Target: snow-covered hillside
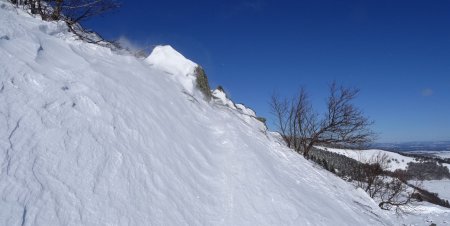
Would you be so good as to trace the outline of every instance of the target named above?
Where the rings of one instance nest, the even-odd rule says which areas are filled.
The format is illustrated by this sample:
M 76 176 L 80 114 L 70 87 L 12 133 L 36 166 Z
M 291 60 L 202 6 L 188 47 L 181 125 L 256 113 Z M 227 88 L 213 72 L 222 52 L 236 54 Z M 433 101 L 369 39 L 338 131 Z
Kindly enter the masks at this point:
M 429 156 L 429 155 L 438 157 L 442 159 L 450 158 L 450 151 L 411 151 L 406 153 L 413 154 L 425 155 Z
M 0 225 L 392 225 L 392 219 L 375 204 L 364 192 L 353 187 L 330 173 L 320 169 L 283 146 L 254 116 L 254 112 L 239 104 L 237 108 L 230 107 L 228 101 L 205 102 L 194 86 L 192 68 L 196 65 L 169 47 L 158 47 L 148 59 L 143 60 L 130 56 L 116 54 L 109 49 L 79 41 L 66 31 L 64 23 L 44 22 L 16 9 L 4 0 L 0 0 L 0 218 Z
M 450 200 L 450 179 L 445 179 L 441 180 L 433 180 L 423 181 L 421 182 L 423 187 L 424 188 L 429 191 L 438 194 L 440 198 L 447 200 Z
M 389 160 L 388 170 L 393 171 L 399 169 L 406 170 L 408 162 L 418 162 L 414 158 L 401 155 L 397 153 L 377 149 L 361 150 L 341 149 L 325 147 L 321 147 L 317 146 L 316 148 L 340 154 L 356 160 L 362 162 L 369 162 L 375 157 L 379 155 L 387 155 Z
M 450 209 L 426 202 L 414 202 L 409 206 L 403 209 L 409 214 L 397 218 L 399 225 L 429 225 L 434 222 L 438 225 L 450 225 Z M 406 170 L 408 162 L 417 162 L 414 158 L 401 155 L 397 153 L 378 149 L 360 150 L 342 149 L 316 146 L 316 148 L 346 156 L 360 162 L 367 163 L 372 161 L 378 156 L 386 155 L 389 161 L 388 163 L 387 170 L 394 171 L 398 169 Z M 449 184 L 449 180 L 446 179 L 442 180 L 414 181 L 409 181 L 413 184 L 417 184 L 421 187 L 433 193 L 437 193 L 440 198 L 448 199 L 450 192 L 448 188 Z M 449 168 L 449 164 L 442 164 Z
M 343 149 L 324 147 L 317 146 L 316 148 L 323 150 L 340 154 L 356 160 L 362 162 L 366 163 L 368 162 L 378 155 L 384 155 L 388 156 L 389 164 L 387 170 L 394 171 L 398 169 L 405 170 L 407 167 L 409 162 L 419 162 L 415 158 L 402 155 L 398 153 L 394 152 L 376 149 L 361 150 Z M 450 164 L 445 163 L 442 165 L 450 169 Z

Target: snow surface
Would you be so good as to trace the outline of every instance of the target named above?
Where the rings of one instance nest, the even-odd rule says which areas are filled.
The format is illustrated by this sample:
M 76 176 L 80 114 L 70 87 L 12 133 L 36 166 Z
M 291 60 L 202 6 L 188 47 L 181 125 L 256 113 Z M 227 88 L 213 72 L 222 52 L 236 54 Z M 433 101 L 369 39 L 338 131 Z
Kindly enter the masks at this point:
M 147 60 L 116 54 L 109 49 L 79 41 L 66 31 L 63 23 L 44 22 L 14 8 L 4 0 L 0 0 L 0 175 L 0 225 L 317 225 L 394 225 L 391 216 L 380 209 L 366 194 L 289 150 L 271 133 L 261 129 L 262 123 L 238 110 L 219 104 L 205 102 L 191 84 L 194 64 L 168 46 L 156 48 Z
M 434 223 L 439 226 L 442 225 L 450 225 L 450 209 L 439 206 L 426 202 L 418 202 L 413 204 L 410 208 L 405 209 L 406 214 L 400 215 L 396 217 L 398 225 L 423 226 L 428 226 Z
M 442 180 L 434 180 L 422 181 L 422 187 L 431 192 L 436 193 L 438 194 L 440 198 L 447 200 L 450 202 L 450 179 L 444 179 Z
M 236 105 L 228 98 L 225 92 L 219 89 L 216 89 L 212 91 L 212 95 L 216 101 L 217 102 L 229 107 L 229 108 L 233 109 L 237 109 Z
M 187 59 L 181 54 L 175 50 L 169 45 L 164 46 L 157 46 L 153 49 L 151 54 L 144 60 L 156 68 L 157 68 L 169 74 L 174 75 L 188 93 L 192 94 L 194 90 L 195 84 L 195 79 L 194 70 L 198 65 L 191 61 Z
M 251 109 L 246 107 L 245 105 L 241 104 L 235 104 L 236 107 L 242 111 L 242 113 L 250 116 L 256 117 L 256 113 Z
M 214 103 L 218 104 L 219 106 L 222 105 L 231 109 L 235 110 L 241 114 L 237 114 L 245 123 L 250 123 L 254 125 L 258 128 L 259 131 L 262 131 L 267 132 L 267 126 L 262 122 L 256 119 L 256 113 L 251 109 L 242 104 L 235 104 L 232 100 L 228 98 L 227 94 L 222 90 L 218 89 L 216 89 L 212 91 L 212 94 Z

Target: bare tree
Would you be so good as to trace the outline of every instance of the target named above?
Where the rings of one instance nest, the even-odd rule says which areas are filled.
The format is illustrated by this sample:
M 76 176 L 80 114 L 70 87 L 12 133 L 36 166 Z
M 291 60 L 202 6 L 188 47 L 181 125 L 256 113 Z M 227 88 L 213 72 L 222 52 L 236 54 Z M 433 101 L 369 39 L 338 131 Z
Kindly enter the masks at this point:
M 385 153 L 381 153 L 381 152 L 376 155 L 372 156 L 370 159 L 366 159 L 360 158 L 359 161 L 362 164 L 359 164 L 353 169 L 355 176 L 357 186 L 365 190 L 369 195 L 369 196 L 373 198 L 380 193 L 383 188 L 383 183 L 387 176 L 385 173 L 387 170 L 389 165 L 388 161 L 390 157 Z
M 61 12 L 67 22 L 71 24 L 79 23 L 79 22 L 104 13 L 110 11 L 119 7 L 119 3 L 113 0 L 54 0 L 56 4 L 55 12 L 56 10 L 60 18 L 61 16 Z
M 372 141 L 374 134 L 369 127 L 373 124 L 352 102 L 360 91 L 357 89 L 347 88 L 339 86 L 334 82 L 330 85 L 330 95 L 327 101 L 327 109 L 321 118 L 314 112 L 305 89 L 300 89 L 299 93 L 291 99 L 281 98 L 277 95 L 273 95 L 270 104 L 277 121 L 276 123 L 279 131 L 289 147 L 307 156 L 312 147 L 319 144 L 326 145 L 343 145 L 357 147 Z
M 405 208 L 411 204 L 417 187 L 419 183 L 416 184 L 417 186 L 409 186 L 407 183 L 407 178 L 405 173 L 401 171 L 392 172 L 388 171 L 389 163 L 389 156 L 385 153 L 381 153 L 381 152 L 367 160 L 360 159 L 361 164 L 358 165 L 354 170 L 357 176 L 356 178 L 356 186 L 362 188 L 368 193 L 370 197 L 379 202 L 379 207 L 385 210 L 389 210 L 394 209 L 397 214 L 403 213 Z
M 43 20 L 63 20 L 67 25 L 69 30 L 81 39 L 91 43 L 99 43 L 105 40 L 98 35 L 88 31 L 82 28 L 79 23 L 84 20 L 100 15 L 112 10 L 119 8 L 120 4 L 115 0 L 9 0 L 16 5 L 21 5 L 30 10 L 32 14 L 40 14 Z
M 89 18 L 95 16 L 99 15 L 117 8 L 121 5 L 117 1 L 113 0 L 9 0 L 14 4 L 27 6 L 31 11 L 32 14 L 45 14 L 42 19 L 46 19 L 57 20 L 62 19 L 69 23 L 73 24 Z M 46 9 L 43 9 L 45 5 Z
M 406 182 L 406 177 L 402 174 L 397 172 L 386 180 L 384 181 L 382 189 L 379 193 L 379 197 L 380 201 L 379 206 L 381 209 L 388 210 L 394 209 L 397 214 L 403 213 L 405 208 L 403 208 L 409 206 L 413 201 L 414 194 L 418 191 L 416 188 L 420 185 L 418 184 L 415 186 L 410 187 Z

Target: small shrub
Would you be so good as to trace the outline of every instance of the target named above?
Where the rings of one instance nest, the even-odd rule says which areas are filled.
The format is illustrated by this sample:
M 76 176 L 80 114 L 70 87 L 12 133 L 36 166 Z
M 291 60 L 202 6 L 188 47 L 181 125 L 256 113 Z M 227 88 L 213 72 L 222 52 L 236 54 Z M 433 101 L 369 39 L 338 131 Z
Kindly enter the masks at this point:
M 205 99 L 210 100 L 212 96 L 211 90 L 209 84 L 207 76 L 203 68 L 199 66 L 197 66 L 195 70 L 195 71 L 197 86 L 204 95 L 205 97 Z
M 261 117 L 257 117 L 255 118 L 265 124 L 267 120 L 265 119 L 267 118 Z
M 220 91 L 225 93 L 225 90 L 224 89 L 220 84 L 216 89 Z

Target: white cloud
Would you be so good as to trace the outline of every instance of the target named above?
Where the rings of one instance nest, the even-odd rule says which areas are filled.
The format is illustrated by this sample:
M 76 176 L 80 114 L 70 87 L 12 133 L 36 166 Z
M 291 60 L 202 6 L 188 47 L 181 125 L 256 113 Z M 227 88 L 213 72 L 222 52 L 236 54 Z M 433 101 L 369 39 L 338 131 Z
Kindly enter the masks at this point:
M 428 88 L 426 88 L 421 91 L 422 96 L 428 97 L 433 95 L 433 93 L 434 93 L 432 89 Z

